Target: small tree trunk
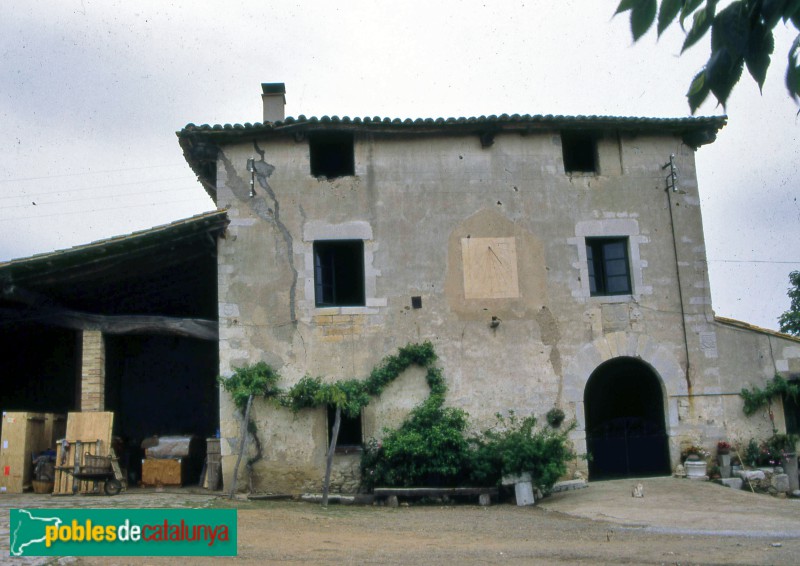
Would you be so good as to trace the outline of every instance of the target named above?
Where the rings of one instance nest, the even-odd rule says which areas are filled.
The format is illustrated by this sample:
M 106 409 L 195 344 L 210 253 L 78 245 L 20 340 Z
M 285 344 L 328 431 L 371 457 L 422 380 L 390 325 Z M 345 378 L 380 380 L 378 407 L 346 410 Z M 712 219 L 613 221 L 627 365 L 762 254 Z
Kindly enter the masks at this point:
M 329 449 L 327 455 L 325 478 L 323 487 L 322 502 L 323 507 L 327 507 L 333 456 L 336 448 L 336 447 L 341 420 L 341 407 L 337 405 L 336 407 L 335 418 Z
M 248 432 L 247 427 L 249 420 L 249 415 L 253 398 L 252 393 L 248 398 L 248 399 L 240 433 L 240 445 L 239 452 L 233 474 L 232 485 L 229 497 L 229 499 L 233 499 L 236 488 L 239 467 L 245 450 Z

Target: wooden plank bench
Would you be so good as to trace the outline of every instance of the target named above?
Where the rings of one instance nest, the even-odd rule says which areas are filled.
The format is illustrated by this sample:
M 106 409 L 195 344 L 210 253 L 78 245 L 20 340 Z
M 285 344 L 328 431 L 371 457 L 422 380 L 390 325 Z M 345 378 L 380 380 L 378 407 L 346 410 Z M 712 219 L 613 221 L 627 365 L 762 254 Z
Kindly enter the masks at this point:
M 376 488 L 372 491 L 376 499 L 386 499 L 389 506 L 396 506 L 399 497 L 410 498 L 458 497 L 475 496 L 479 496 L 479 504 L 483 506 L 487 506 L 491 504 L 491 497 L 497 498 L 498 494 L 498 487 L 454 487 L 444 488 L 422 487 L 407 487 L 405 488 Z

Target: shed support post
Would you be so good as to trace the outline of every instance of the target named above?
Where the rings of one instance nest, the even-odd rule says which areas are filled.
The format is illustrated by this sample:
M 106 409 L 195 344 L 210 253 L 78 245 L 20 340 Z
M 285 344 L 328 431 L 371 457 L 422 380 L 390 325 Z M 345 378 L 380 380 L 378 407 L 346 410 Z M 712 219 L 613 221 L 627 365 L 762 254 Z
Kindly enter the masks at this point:
M 105 383 L 105 345 L 102 331 L 96 330 L 82 330 L 82 337 L 80 407 L 80 411 L 84 412 L 91 411 L 104 411 Z

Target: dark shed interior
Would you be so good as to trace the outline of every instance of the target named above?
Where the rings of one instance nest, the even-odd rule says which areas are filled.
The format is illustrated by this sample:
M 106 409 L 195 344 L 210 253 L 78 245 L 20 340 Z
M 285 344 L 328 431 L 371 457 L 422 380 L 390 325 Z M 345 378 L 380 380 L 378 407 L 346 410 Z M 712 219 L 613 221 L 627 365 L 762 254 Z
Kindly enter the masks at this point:
M 180 435 L 213 436 L 219 426 L 217 377 L 218 371 L 216 245 L 228 222 L 224 211 L 216 211 L 148 230 L 61 251 L 0 263 L 0 355 L 3 362 L 1 371 L 0 410 L 57 412 L 80 411 L 82 330 L 102 330 L 105 344 L 105 410 L 114 411 L 114 434 L 134 446 L 150 435 Z

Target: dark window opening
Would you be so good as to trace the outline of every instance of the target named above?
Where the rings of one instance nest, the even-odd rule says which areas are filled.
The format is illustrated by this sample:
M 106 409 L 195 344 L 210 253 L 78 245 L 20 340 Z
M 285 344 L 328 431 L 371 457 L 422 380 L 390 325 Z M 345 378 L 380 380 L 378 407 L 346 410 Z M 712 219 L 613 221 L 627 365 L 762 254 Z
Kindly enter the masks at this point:
M 309 140 L 311 174 L 316 177 L 325 177 L 329 179 L 354 175 L 354 141 L 352 133 L 342 132 L 335 132 L 331 133 L 317 133 L 312 135 Z
M 363 442 L 362 437 L 361 415 L 354 417 L 350 417 L 342 412 L 340 427 L 337 442 L 337 448 L 357 447 L 361 447 Z M 327 414 L 328 418 L 328 435 L 329 443 L 332 438 L 336 410 L 334 406 L 328 406 Z
M 364 269 L 364 259 L 363 242 L 359 240 L 336 240 L 334 241 L 318 241 L 314 243 L 315 303 L 317 307 L 336 306 L 365 306 Z
M 421 296 L 412 296 L 411 298 L 411 302 L 412 308 L 417 309 L 423 308 L 422 307 L 422 301 Z
M 562 132 L 561 137 L 565 173 L 580 172 L 585 172 L 592 173 L 597 172 L 597 153 L 595 137 L 590 134 L 579 132 Z
M 784 396 L 783 401 L 784 415 L 787 434 L 800 434 L 800 399 L 796 399 L 790 396 Z M 798 381 L 790 381 L 794 384 L 798 384 Z
M 622 295 L 631 294 L 631 288 L 628 255 L 628 238 L 586 238 L 586 249 L 590 288 L 590 295 L 595 296 Z

